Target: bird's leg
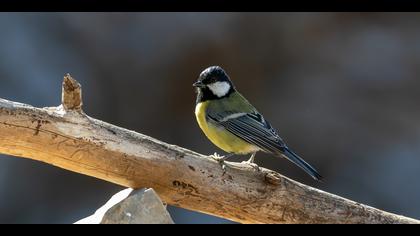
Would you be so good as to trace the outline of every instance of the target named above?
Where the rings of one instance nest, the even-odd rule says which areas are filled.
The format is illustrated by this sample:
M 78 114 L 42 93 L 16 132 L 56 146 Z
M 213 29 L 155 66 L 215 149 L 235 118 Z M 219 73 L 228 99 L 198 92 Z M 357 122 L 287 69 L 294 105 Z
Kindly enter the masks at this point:
M 226 172 L 226 167 L 225 160 L 234 155 L 233 153 L 228 154 L 224 156 L 221 156 L 215 152 L 213 155 L 209 155 L 215 160 L 218 161 L 221 166 L 224 173 Z
M 255 163 L 254 162 L 255 157 L 256 153 L 255 151 L 254 154 L 253 152 L 249 160 L 244 162 L 245 163 L 250 165 L 255 169 L 258 171 L 259 171 L 259 166 Z
M 254 163 L 254 160 L 256 153 L 255 151 L 254 154 L 253 152 L 250 158 L 247 162 L 251 164 L 252 163 Z

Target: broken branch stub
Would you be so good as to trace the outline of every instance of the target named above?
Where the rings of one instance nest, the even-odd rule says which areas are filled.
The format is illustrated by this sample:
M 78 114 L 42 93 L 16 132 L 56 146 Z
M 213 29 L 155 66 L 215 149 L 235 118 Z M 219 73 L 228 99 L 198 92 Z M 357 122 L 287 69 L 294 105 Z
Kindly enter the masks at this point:
M 68 74 L 66 74 L 63 81 L 62 86 L 62 104 L 65 110 L 71 110 L 78 111 L 78 112 L 82 110 L 83 101 L 82 100 L 82 89 L 80 84 Z

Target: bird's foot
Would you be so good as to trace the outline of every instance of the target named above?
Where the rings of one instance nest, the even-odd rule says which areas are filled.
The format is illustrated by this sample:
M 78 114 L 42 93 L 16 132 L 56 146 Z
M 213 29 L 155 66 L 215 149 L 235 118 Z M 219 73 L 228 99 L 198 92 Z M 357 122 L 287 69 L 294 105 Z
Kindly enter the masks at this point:
M 210 157 L 211 157 L 215 160 L 219 162 L 223 162 L 226 158 L 225 156 L 222 156 L 215 152 L 214 154 L 210 155 Z
M 225 160 L 231 155 L 223 156 L 222 156 L 218 154 L 216 152 L 212 155 L 209 156 L 211 157 L 215 160 L 220 164 L 223 171 L 223 175 L 226 171 L 226 165 Z
M 248 160 L 249 161 L 244 161 L 241 163 L 249 165 L 250 166 L 256 171 L 260 171 L 260 167 L 255 163 Z
M 259 166 L 255 163 L 254 162 L 254 158 L 256 153 L 253 153 L 248 161 L 243 161 L 242 163 L 249 165 L 255 169 L 256 171 L 260 171 L 260 170 Z

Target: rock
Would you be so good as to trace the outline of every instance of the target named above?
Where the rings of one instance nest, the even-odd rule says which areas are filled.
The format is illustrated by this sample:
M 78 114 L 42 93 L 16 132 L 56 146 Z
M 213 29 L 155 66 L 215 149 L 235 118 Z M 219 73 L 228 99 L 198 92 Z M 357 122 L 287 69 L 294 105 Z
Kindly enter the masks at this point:
M 166 208 L 154 190 L 150 188 L 148 189 L 143 189 L 135 190 L 128 188 L 117 193 L 103 206 L 96 211 L 94 215 L 88 217 L 78 221 L 76 224 L 99 224 L 97 223 L 106 224 L 172 224 L 174 223 Z

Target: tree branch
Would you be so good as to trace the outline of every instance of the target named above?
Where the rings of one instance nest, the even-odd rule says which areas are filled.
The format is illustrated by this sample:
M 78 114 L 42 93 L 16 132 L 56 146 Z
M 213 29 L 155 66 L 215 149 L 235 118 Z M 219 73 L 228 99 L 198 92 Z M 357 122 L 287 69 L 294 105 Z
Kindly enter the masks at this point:
M 62 105 L 58 107 L 38 108 L 23 104 L 0 99 L 0 153 L 28 158 L 48 163 L 61 168 L 98 178 L 124 186 L 134 188 L 149 187 L 154 189 L 164 201 L 171 205 L 209 214 L 243 223 L 420 223 L 416 220 L 382 211 L 296 182 L 268 169 L 262 168 L 258 171 L 246 164 L 229 162 L 225 175 L 218 162 L 208 157 L 177 146 L 168 144 L 147 136 L 100 121 L 85 115 L 82 110 L 81 86 L 67 74 L 63 83 Z

